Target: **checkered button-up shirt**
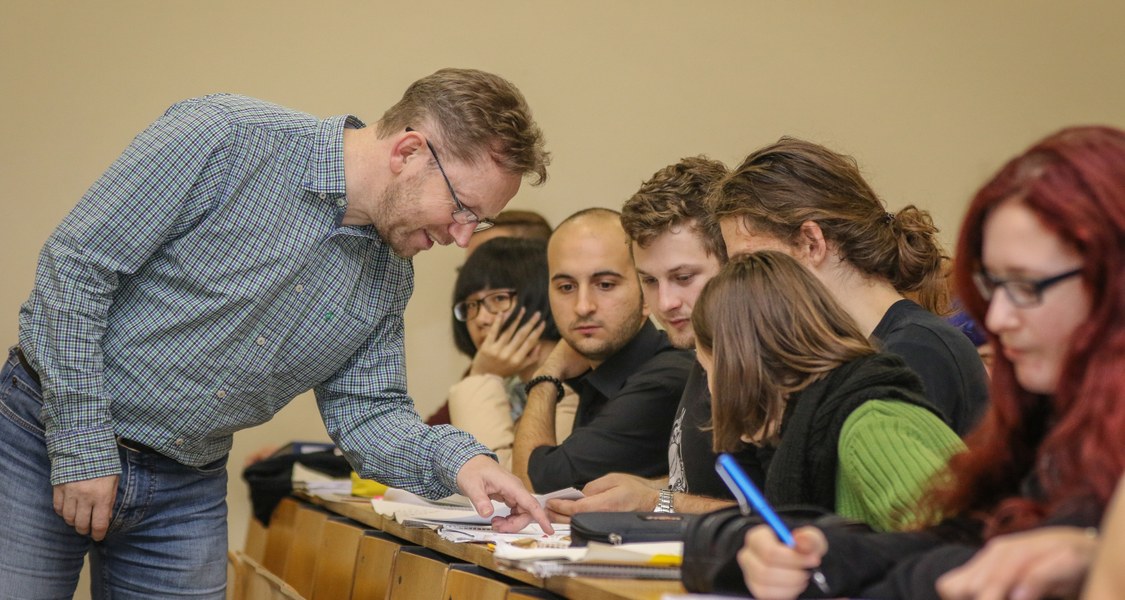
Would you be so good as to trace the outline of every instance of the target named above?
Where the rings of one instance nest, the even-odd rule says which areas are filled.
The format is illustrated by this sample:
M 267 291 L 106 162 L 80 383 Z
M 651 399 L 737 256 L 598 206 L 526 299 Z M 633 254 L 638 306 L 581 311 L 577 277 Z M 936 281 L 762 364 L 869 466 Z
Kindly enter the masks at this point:
M 312 387 L 329 432 L 361 475 L 436 498 L 454 492 L 456 473 L 467 459 L 488 451 L 467 435 L 448 426 L 423 426 L 406 391 L 403 312 L 413 289 L 413 263 L 395 255 L 372 228 L 339 225 L 347 204 L 343 165 L 343 129 L 364 126 L 354 117 L 317 118 L 246 97 L 218 95 L 184 101 L 174 106 L 135 139 L 52 234 L 41 252 L 34 289 L 20 312 L 20 344 L 43 380 L 44 422 L 54 484 L 119 473 L 115 434 L 141 442 L 187 465 L 202 466 L 227 454 L 235 431 L 267 421 L 296 395 Z

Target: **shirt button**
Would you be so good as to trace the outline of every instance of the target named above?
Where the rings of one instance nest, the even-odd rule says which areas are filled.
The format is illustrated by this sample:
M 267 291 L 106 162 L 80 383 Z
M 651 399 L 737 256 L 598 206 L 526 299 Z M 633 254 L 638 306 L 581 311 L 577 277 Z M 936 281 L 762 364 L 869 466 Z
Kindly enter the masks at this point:
M 299 284 L 295 285 L 294 290 L 298 293 L 299 293 L 303 292 L 304 288 L 302 284 Z
M 323 200 L 324 199 L 326 199 L 327 195 L 327 194 L 322 192 L 318 194 L 318 197 Z
M 347 202 L 346 198 L 341 197 L 336 200 L 336 205 L 341 208 L 343 208 L 347 206 Z
M 224 390 L 220 390 L 215 393 L 215 396 L 219 399 L 223 399 L 227 396 L 227 392 Z
M 267 340 L 263 337 L 258 337 L 256 340 L 256 344 L 260 346 L 264 346 Z
M 175 440 L 175 445 L 180 446 L 182 446 L 185 442 L 185 440 L 183 438 L 179 438 Z

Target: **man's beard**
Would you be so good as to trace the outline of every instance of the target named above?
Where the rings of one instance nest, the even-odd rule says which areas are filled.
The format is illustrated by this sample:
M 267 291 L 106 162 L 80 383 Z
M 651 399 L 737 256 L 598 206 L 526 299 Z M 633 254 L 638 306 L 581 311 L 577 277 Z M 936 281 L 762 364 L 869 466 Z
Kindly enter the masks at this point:
M 611 338 L 604 340 L 597 340 L 574 335 L 571 331 L 561 332 L 565 340 L 580 354 L 588 360 L 600 362 L 608 359 L 618 352 L 634 338 L 639 331 L 646 317 L 640 311 L 638 307 L 636 320 L 627 324 L 614 332 Z M 572 327 L 577 325 L 580 321 L 572 324 Z
M 410 229 L 408 223 L 410 214 L 418 210 L 418 200 L 421 181 L 417 176 L 409 180 L 390 182 L 380 196 L 378 208 L 375 212 L 375 221 L 374 226 L 383 240 L 398 257 L 411 258 L 422 250 L 410 244 L 410 238 L 418 229 Z

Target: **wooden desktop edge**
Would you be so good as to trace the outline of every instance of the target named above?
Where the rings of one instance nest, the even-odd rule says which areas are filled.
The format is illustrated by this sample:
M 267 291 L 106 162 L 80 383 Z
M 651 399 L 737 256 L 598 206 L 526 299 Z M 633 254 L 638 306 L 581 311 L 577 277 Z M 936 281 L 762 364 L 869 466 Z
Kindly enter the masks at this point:
M 459 560 L 472 563 L 526 584 L 545 589 L 568 598 L 578 598 L 593 600 L 658 600 L 666 593 L 686 593 L 679 581 L 601 579 L 582 577 L 554 577 L 544 580 L 522 570 L 506 568 L 496 564 L 491 551 L 479 544 L 455 543 L 444 540 L 431 529 L 406 527 L 375 512 L 367 498 L 350 498 L 330 499 L 295 491 L 296 497 L 374 529 L 382 531 L 410 543 L 422 546 Z

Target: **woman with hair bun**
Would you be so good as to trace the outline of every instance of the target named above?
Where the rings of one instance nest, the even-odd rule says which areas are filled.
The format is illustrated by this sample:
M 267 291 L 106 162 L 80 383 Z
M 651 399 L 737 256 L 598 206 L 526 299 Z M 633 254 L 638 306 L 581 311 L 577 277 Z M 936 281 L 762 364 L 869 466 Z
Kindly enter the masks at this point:
M 945 517 L 941 525 L 910 533 L 866 535 L 807 527 L 795 530 L 796 550 L 780 545 L 768 529 L 752 528 L 739 558 L 748 587 L 760 599 L 786 599 L 809 594 L 807 569 L 820 566 L 834 595 L 873 598 L 950 599 L 1076 597 L 1099 542 L 1098 526 L 1125 468 L 1125 249 L 1125 132 L 1104 126 L 1065 129 L 1042 140 L 1003 167 L 974 197 L 963 223 L 954 271 L 955 288 L 968 313 L 985 327 L 996 351 L 992 373 L 991 405 L 978 428 L 965 439 L 969 450 L 952 458 L 945 475 L 925 497 L 924 512 Z
M 892 214 L 862 177 L 854 160 L 811 142 L 786 137 L 749 155 L 722 183 L 710 200 L 710 209 L 719 222 L 730 257 L 763 249 L 781 250 L 795 257 L 825 284 L 866 335 L 877 341 L 883 350 L 899 355 L 922 378 L 927 399 L 941 412 L 946 423 L 962 437 L 972 429 L 987 403 L 987 377 L 975 348 L 962 334 L 936 314 L 948 310 L 944 268 L 947 259 L 937 239 L 937 231 L 928 213 L 910 205 Z M 907 299 L 906 295 L 924 300 L 926 307 Z

